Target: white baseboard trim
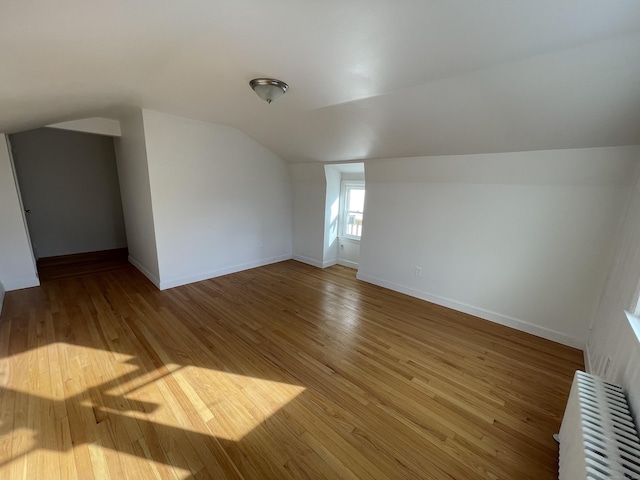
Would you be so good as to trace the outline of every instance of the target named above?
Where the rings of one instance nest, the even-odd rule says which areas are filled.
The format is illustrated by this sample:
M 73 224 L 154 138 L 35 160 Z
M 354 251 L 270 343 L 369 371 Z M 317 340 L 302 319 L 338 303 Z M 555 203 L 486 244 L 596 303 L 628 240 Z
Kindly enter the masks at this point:
M 6 292 L 27 288 L 35 287 L 40 285 L 39 279 L 36 275 L 32 277 L 20 278 L 19 279 L 3 280 L 3 285 Z
M 144 266 L 138 261 L 130 255 L 128 257 L 128 261 L 135 267 L 146 277 L 157 287 L 160 288 L 160 280 L 154 275 Z
M 399 292 L 414 297 L 484 319 L 528 333 L 565 345 L 583 350 L 585 347 L 585 340 L 568 336 L 568 335 L 515 318 L 474 306 L 408 287 L 365 274 L 359 272 L 356 276 L 357 279 Z
M 163 290 L 176 287 L 233 273 L 263 266 L 291 259 L 292 258 L 291 253 L 279 256 L 271 257 L 241 264 L 204 272 L 188 276 L 160 282 L 159 289 Z
M 335 259 L 331 259 L 323 262 L 322 267 L 322 268 L 326 268 L 337 264 L 338 263 L 338 259 L 336 257 Z
M 314 266 L 318 268 L 323 268 L 323 263 L 320 261 L 311 258 L 296 254 L 293 254 L 292 257 L 294 260 Z
M 325 268 L 333 266 L 338 264 L 338 258 L 333 258 L 330 260 L 326 260 L 323 262 L 314 258 L 305 257 L 304 255 L 299 255 L 294 253 L 290 258 L 309 265 L 320 268 Z
M 342 259 L 338 259 L 337 263 L 340 265 L 354 269 L 356 269 L 357 270 L 359 266 L 358 262 L 354 262 L 349 260 Z
M 314 266 L 318 268 L 326 268 L 337 264 L 337 259 L 331 259 L 324 262 L 297 254 L 293 254 L 291 258 L 298 261 Z

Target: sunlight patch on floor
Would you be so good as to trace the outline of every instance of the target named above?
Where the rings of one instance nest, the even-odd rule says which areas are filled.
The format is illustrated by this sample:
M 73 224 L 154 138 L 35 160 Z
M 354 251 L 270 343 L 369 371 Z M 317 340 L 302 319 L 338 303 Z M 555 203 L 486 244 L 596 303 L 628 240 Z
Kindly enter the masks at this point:
M 75 345 L 52 343 L 0 360 L 2 383 L 0 390 L 0 478 L 39 478 L 37 474 L 53 467 L 62 472 L 69 470 L 70 478 L 92 475 L 98 478 L 116 478 L 121 470 L 140 473 L 140 478 L 165 477 L 185 478 L 205 467 L 187 453 L 208 439 L 240 441 L 303 392 L 305 387 L 190 365 L 170 363 L 148 372 L 136 357 Z M 162 447 L 146 445 L 144 432 L 152 429 Z
M 304 391 L 305 387 L 192 366 L 182 366 L 170 363 L 167 367 L 168 372 L 154 382 L 130 382 L 131 391 L 125 395 L 126 398 L 144 405 L 156 402 L 158 408 L 149 412 L 131 411 L 127 413 L 136 418 L 146 418 L 165 426 L 185 429 L 202 434 L 211 435 L 227 440 L 238 441 Z M 185 401 L 189 410 L 198 415 L 197 419 L 185 418 Z

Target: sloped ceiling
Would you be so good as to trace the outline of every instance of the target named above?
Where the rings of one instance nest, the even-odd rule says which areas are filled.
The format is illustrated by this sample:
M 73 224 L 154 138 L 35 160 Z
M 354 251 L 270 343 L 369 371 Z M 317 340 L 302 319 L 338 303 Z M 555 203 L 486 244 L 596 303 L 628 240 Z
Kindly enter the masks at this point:
M 117 116 L 125 107 L 136 106 L 237 127 L 288 161 L 324 161 L 640 144 L 640 3 L 636 0 L 544 0 L 533 1 L 379 0 L 188 0 L 168 2 L 153 0 L 61 0 L 57 1 L 5 0 L 0 4 L 0 131 L 11 132 L 88 116 Z M 260 100 L 247 85 L 256 76 L 272 76 L 290 83 L 289 92 L 271 106 Z

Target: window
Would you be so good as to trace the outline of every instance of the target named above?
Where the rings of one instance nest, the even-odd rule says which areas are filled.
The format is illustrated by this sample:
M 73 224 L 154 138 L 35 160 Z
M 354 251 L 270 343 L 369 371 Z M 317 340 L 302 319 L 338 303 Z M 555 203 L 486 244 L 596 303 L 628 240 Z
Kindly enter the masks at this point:
M 363 182 L 343 182 L 341 196 L 342 211 L 341 220 L 341 235 L 345 237 L 359 240 L 361 236 L 362 231 L 365 191 L 365 186 Z

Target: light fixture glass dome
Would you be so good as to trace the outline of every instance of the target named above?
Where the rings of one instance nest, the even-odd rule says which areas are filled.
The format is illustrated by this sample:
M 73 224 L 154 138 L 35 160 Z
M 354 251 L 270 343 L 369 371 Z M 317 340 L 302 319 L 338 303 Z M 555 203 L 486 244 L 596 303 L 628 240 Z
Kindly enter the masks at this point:
M 255 91 L 258 96 L 269 103 L 283 95 L 289 88 L 287 84 L 277 79 L 263 78 L 257 78 L 250 81 L 251 88 Z

